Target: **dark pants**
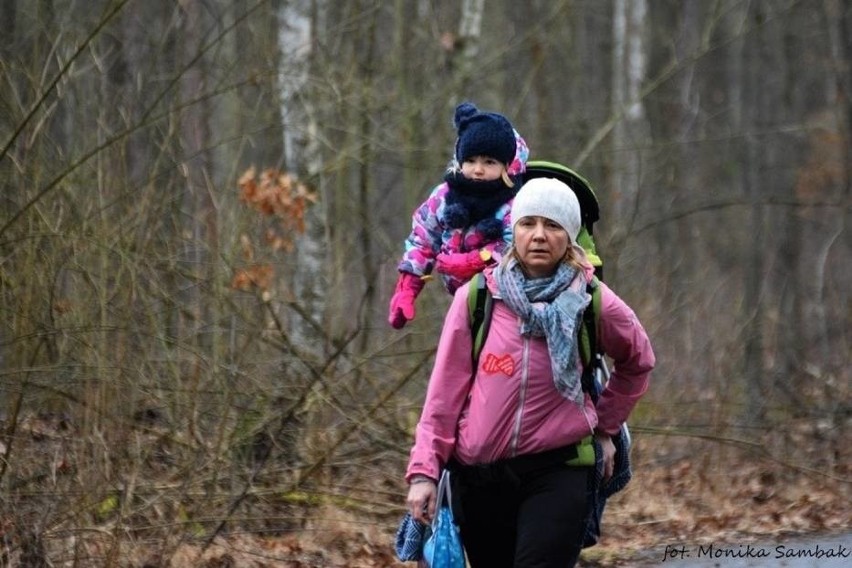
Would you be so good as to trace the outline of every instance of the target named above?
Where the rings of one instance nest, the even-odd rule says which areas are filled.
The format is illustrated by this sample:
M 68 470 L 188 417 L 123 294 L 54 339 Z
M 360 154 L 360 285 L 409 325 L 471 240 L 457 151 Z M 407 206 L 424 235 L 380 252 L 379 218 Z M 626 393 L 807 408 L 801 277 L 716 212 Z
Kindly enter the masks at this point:
M 564 462 L 571 457 L 570 448 L 507 460 L 486 466 L 468 466 L 452 465 L 453 493 L 455 516 L 461 530 L 462 541 L 472 568 L 569 568 L 575 565 L 579 556 L 586 518 L 588 477 L 592 467 L 568 467 Z

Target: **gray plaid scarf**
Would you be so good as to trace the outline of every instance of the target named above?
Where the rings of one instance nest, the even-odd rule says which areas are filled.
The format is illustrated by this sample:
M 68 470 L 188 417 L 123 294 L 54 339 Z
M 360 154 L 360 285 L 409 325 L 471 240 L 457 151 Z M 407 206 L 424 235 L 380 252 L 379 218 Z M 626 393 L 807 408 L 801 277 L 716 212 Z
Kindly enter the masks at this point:
M 554 385 L 563 397 L 582 405 L 584 398 L 581 384 L 582 366 L 579 355 L 577 335 L 583 312 L 592 298 L 586 291 L 586 279 L 584 273 L 563 263 L 559 265 L 554 275 L 545 278 L 527 279 L 517 259 L 511 258 L 508 262 L 495 268 L 493 274 L 503 301 L 521 318 L 520 334 L 524 336 L 545 337 L 552 364 Z

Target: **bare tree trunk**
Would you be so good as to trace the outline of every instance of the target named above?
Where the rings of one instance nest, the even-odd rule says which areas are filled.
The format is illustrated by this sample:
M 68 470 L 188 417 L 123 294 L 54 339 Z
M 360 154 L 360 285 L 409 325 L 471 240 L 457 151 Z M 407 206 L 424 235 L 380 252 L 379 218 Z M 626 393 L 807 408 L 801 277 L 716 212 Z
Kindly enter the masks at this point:
M 646 76 L 647 58 L 646 36 L 648 32 L 647 6 L 644 0 L 633 2 L 618 0 L 614 4 L 613 27 L 612 101 L 611 106 L 613 115 L 620 117 L 613 130 L 611 141 L 613 158 L 611 192 L 606 197 L 605 205 L 609 218 L 607 223 L 612 229 L 612 239 L 623 240 L 638 206 L 639 189 L 643 181 L 644 146 L 651 136 L 644 101 L 640 99 L 639 94 Z M 616 277 L 617 263 L 609 263 L 608 277 Z
M 455 89 L 453 99 L 457 100 L 467 96 L 480 49 L 484 0 L 463 0 L 461 8 L 461 16 L 459 21 L 458 40 L 461 50 L 454 62 Z
M 16 40 L 16 30 L 17 0 L 3 0 L 0 3 L 0 20 L 4 22 L 4 40 L 0 46 L 0 53 L 3 57 L 2 60 L 6 61 L 8 56 L 14 51 L 13 45 Z
M 413 28 L 420 20 L 417 2 L 406 0 L 396 0 L 395 36 L 398 47 L 394 50 L 397 71 L 396 82 L 403 111 L 403 121 L 400 129 L 402 161 L 405 165 L 400 189 L 403 193 L 401 204 L 403 211 L 413 211 L 422 198 L 422 182 L 415 167 L 418 157 L 418 149 L 423 138 L 423 126 L 419 119 L 420 113 L 417 97 L 420 91 L 420 74 L 416 72 L 416 66 L 410 65 L 415 53 Z
M 291 84 L 296 72 L 289 67 L 284 68 L 281 53 L 281 45 L 288 47 L 281 38 L 299 36 L 299 21 L 281 21 L 282 0 L 272 0 L 247 18 L 244 23 L 235 29 L 234 46 L 236 60 L 241 69 L 245 69 L 247 83 L 239 87 L 237 94 L 238 101 L 234 108 L 237 131 L 244 137 L 237 163 L 240 169 L 253 164 L 260 168 L 273 167 L 287 169 L 293 166 L 292 159 L 288 161 L 283 140 L 293 136 L 285 130 L 281 99 L 292 93 Z M 233 15 L 240 18 L 253 2 L 241 0 L 233 3 L 242 9 Z M 298 53 L 294 45 L 290 57 Z M 263 130 L 255 132 L 258 124 Z
M 380 112 L 375 104 L 377 83 L 376 70 L 377 51 L 376 47 L 379 18 L 373 18 L 362 32 L 364 36 L 359 62 L 363 74 L 359 99 L 360 116 L 358 134 L 357 152 L 359 168 L 358 175 L 358 201 L 360 224 L 361 245 L 360 249 L 363 254 L 364 278 L 364 292 L 362 309 L 359 315 L 359 324 L 364 328 L 362 347 L 365 351 L 374 341 L 365 317 L 375 311 L 377 298 L 376 285 L 379 264 L 376 259 L 374 240 L 375 233 L 372 229 L 374 216 L 372 190 L 374 186 L 373 165 L 376 161 L 374 146 L 376 140 L 372 118 Z
M 847 234 L 852 220 L 852 132 L 852 12 L 847 3 L 840 0 L 826 0 L 824 17 L 828 34 L 834 83 L 829 90 L 828 100 L 836 103 L 831 105 L 829 123 L 836 128 L 840 149 L 832 148 L 831 154 L 837 155 L 837 167 L 830 170 L 836 172 L 832 194 L 836 193 L 839 207 L 836 213 L 829 213 L 832 221 L 828 236 L 820 247 L 817 285 L 820 289 L 817 295 L 822 304 L 821 313 L 823 323 L 816 339 L 828 350 L 821 354 L 829 364 L 828 374 L 843 376 L 844 370 L 850 368 L 850 353 L 828 347 L 833 337 L 842 336 L 852 323 L 852 314 L 847 314 L 846 321 L 834 322 L 827 315 L 831 302 L 826 295 L 830 285 L 826 273 L 832 258 L 842 263 L 837 269 L 837 273 L 849 275 L 852 264 L 852 246 L 848 237 L 844 239 L 843 235 Z M 837 296 L 835 302 L 839 305 L 849 306 L 850 288 L 843 286 L 835 292 Z
M 765 64 L 761 51 L 761 47 L 750 34 L 744 41 L 743 64 L 735 81 L 743 84 L 742 114 L 743 152 L 744 160 L 741 179 L 743 194 L 748 207 L 747 221 L 752 243 L 766 243 L 766 217 L 761 190 L 765 181 L 765 155 L 757 150 L 761 147 L 755 133 L 759 130 L 766 103 L 766 90 L 759 85 L 760 75 L 754 72 Z M 748 424 L 758 427 L 765 423 L 767 407 L 767 382 L 764 375 L 765 315 L 764 303 L 765 265 L 767 252 L 764 246 L 750 246 L 745 256 L 742 309 L 745 318 L 743 325 L 742 380 L 745 394 L 744 419 Z M 745 21 L 750 24 L 762 17 L 747 8 Z
M 674 61 L 683 62 L 681 71 L 655 92 L 648 106 L 653 115 L 650 120 L 655 146 L 647 152 L 654 157 L 646 162 L 658 164 L 657 171 L 649 172 L 641 185 L 645 193 L 639 199 L 646 204 L 655 202 L 657 210 L 674 212 L 687 210 L 691 204 L 697 202 L 706 174 L 699 165 L 704 147 L 696 142 L 704 134 L 700 129 L 700 115 L 702 111 L 701 87 L 692 58 L 700 49 L 700 41 L 711 33 L 703 28 L 713 25 L 711 18 L 706 18 L 700 3 L 652 3 L 649 7 L 654 32 L 675 38 L 669 43 L 654 42 L 651 46 L 650 64 L 654 70 L 652 74 L 660 72 Z M 706 349 L 709 338 L 703 336 L 703 320 L 709 307 L 698 305 L 701 289 L 709 285 L 710 271 L 707 267 L 706 247 L 701 241 L 702 219 L 691 216 L 662 224 L 655 232 L 655 241 L 662 251 L 668 243 L 680 243 L 666 256 L 670 269 L 659 286 L 663 289 L 663 308 L 671 329 L 678 330 L 670 342 L 659 348 L 683 361 L 690 360 L 697 350 Z M 685 368 L 681 379 L 706 388 L 707 376 L 701 372 L 686 372 Z M 669 148 L 665 140 L 677 140 L 676 149 Z
M 614 152 L 622 157 L 620 164 L 616 164 L 613 179 L 614 195 L 610 197 L 610 211 L 614 225 L 626 223 L 635 206 L 639 188 L 642 181 L 642 153 L 638 150 L 650 136 L 643 101 L 638 98 L 646 73 L 646 48 L 645 44 L 647 7 L 644 0 L 634 1 L 616 0 L 613 28 L 614 41 L 612 77 L 613 91 L 613 112 L 620 115 L 625 108 L 623 119 L 615 125 L 612 140 Z
M 213 178 L 210 165 L 208 144 L 210 140 L 209 111 L 205 98 L 206 80 L 203 56 L 199 57 L 203 48 L 202 32 L 210 26 L 204 15 L 204 7 L 199 1 L 181 1 L 182 15 L 180 60 L 183 73 L 180 79 L 180 95 L 183 102 L 189 105 L 180 113 L 181 169 L 185 184 L 182 209 L 183 218 L 184 270 L 187 277 L 184 304 L 186 308 L 180 337 L 184 338 L 188 344 L 210 356 L 209 369 L 217 369 L 214 335 L 201 333 L 211 321 L 211 306 L 209 300 L 203 293 L 206 287 L 201 284 L 208 281 L 214 287 L 222 280 L 216 276 L 218 262 L 211 262 L 219 257 L 217 213 L 212 196 L 213 189 L 210 182 Z M 185 377 L 189 380 L 187 406 L 190 410 L 190 431 L 194 428 L 198 400 L 195 394 L 200 387 L 201 371 L 201 359 L 186 361 Z

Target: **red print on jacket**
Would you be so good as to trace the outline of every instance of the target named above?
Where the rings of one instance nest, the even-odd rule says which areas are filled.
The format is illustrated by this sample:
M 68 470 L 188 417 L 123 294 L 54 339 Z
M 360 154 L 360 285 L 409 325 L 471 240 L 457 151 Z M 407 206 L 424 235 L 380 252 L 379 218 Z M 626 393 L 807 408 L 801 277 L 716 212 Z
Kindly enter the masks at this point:
M 515 368 L 515 364 L 511 356 L 507 354 L 500 356 L 489 353 L 486 357 L 482 367 L 485 372 L 494 374 L 498 372 L 502 372 L 509 377 L 513 374 Z

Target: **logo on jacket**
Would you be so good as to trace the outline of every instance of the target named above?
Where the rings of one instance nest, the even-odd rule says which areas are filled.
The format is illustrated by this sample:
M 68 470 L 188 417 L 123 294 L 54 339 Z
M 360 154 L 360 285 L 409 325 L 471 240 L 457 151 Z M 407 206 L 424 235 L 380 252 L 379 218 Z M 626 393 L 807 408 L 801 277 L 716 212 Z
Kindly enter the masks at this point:
M 501 372 L 509 376 L 513 374 L 515 367 L 515 363 L 509 354 L 498 356 L 490 352 L 486 357 L 482 366 L 483 370 L 488 373 L 496 373 Z

